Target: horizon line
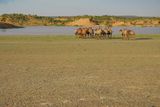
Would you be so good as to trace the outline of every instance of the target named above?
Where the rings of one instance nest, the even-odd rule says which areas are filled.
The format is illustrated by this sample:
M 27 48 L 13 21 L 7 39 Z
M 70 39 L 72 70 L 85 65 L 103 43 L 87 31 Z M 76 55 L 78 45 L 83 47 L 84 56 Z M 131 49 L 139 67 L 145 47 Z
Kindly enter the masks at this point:
M 42 15 L 34 14 L 26 13 L 22 13 L 18 12 L 20 13 L 16 12 L 18 13 L 0 13 L 0 15 L 7 14 L 17 14 L 30 15 L 34 15 L 48 17 L 46 16 L 51 17 L 68 17 L 81 16 L 110 16 L 123 17 L 160 17 L 160 16 L 147 16 L 143 15 L 145 16 L 133 15 L 112 15 L 108 14 L 98 15 L 89 14 L 85 14 L 77 15 L 79 14 L 75 15 Z

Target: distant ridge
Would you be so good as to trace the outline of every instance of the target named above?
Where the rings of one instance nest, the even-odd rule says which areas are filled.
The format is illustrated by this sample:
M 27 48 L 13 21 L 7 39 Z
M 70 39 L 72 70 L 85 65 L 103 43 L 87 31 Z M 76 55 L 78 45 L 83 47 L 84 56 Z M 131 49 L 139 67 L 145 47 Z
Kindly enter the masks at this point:
M 160 17 L 152 17 L 128 15 L 115 16 L 111 15 L 93 16 L 94 15 L 69 16 L 39 16 L 35 15 L 15 14 L 4 14 L 0 16 L 0 22 L 5 23 L 14 24 L 12 25 L 21 26 L 84 26 L 95 25 L 118 26 L 160 26 Z

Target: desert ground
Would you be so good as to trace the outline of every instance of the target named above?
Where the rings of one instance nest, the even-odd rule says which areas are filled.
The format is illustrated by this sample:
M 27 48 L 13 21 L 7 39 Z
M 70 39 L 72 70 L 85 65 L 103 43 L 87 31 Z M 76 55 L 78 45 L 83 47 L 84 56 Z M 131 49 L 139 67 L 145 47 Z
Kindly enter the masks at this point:
M 73 36 L 0 36 L 0 107 L 160 107 L 160 35 L 152 35 L 148 36 L 142 35 L 136 40 L 122 40 L 119 38 L 103 40 L 87 39 L 77 39 Z

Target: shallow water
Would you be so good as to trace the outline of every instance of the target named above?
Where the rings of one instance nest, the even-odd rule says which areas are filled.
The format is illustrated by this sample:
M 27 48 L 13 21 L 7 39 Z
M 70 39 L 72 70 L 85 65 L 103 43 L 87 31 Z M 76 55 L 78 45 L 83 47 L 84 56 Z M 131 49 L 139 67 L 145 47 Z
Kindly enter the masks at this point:
M 61 26 L 31 26 L 33 27 L 18 28 L 20 29 L 15 28 L 17 29 L 0 29 L 0 35 L 74 35 L 74 30 L 78 28 L 79 27 L 75 27 Z M 160 27 L 126 27 L 133 30 L 137 33 L 135 34 L 160 34 Z M 127 28 L 125 27 L 113 27 L 113 34 L 119 34 L 119 30 L 123 28 Z

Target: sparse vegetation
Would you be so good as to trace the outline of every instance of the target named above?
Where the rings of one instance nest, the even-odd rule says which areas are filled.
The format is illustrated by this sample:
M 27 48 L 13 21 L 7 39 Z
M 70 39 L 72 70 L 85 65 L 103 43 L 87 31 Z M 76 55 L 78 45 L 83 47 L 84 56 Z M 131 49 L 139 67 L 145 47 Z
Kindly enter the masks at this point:
M 97 25 L 104 25 L 121 26 L 137 26 L 135 25 L 144 26 L 159 26 L 160 24 L 160 18 L 158 17 L 145 17 L 127 16 L 106 16 L 108 15 L 100 16 L 92 16 L 88 15 L 80 16 L 67 16 L 53 17 L 41 16 L 33 15 L 15 14 L 4 14 L 0 16 L 0 22 L 4 22 L 17 25 L 25 26 L 42 25 L 47 25 L 45 26 L 54 25 L 64 25 L 62 26 L 68 25 L 69 22 L 71 22 L 84 18 L 88 18 L 94 22 L 96 22 Z
M 160 104 L 160 89 L 159 91 L 160 83 L 159 79 L 160 75 L 160 50 L 159 46 L 160 42 L 160 35 L 138 35 L 138 40 L 122 40 L 119 36 L 115 38 L 106 40 L 77 39 L 73 36 L 31 36 L 25 35 L 23 36 L 0 36 L 0 106 L 3 107 L 114 107 L 158 107 Z

